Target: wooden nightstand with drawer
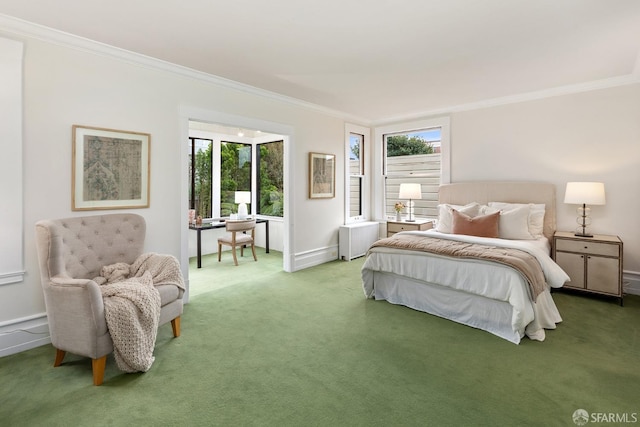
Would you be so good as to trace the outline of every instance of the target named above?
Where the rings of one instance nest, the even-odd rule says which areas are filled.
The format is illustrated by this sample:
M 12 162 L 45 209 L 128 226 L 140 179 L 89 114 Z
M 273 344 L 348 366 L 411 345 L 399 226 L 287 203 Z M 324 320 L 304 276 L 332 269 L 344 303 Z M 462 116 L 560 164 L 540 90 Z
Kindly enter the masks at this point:
M 622 272 L 623 266 L 623 243 L 617 236 L 603 235 L 594 235 L 594 237 L 580 237 L 568 232 L 555 232 L 553 240 L 553 248 L 552 255 L 557 264 L 568 274 L 571 280 L 564 285 L 565 288 L 578 290 L 584 292 L 617 297 L 623 306 Z
M 403 231 L 421 231 L 428 230 L 433 228 L 433 221 L 424 219 L 417 219 L 411 222 L 405 221 L 395 221 L 387 220 L 387 238 L 398 232 Z

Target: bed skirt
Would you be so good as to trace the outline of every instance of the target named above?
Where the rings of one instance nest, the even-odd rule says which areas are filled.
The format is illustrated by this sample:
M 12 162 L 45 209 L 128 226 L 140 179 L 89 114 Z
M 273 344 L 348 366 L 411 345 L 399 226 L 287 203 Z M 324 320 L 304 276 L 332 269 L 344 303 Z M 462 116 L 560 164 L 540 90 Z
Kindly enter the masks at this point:
M 439 285 L 389 273 L 363 269 L 362 274 L 363 281 L 372 281 L 373 286 L 368 287 L 374 290 L 367 297 L 405 306 L 423 312 L 431 314 L 479 329 L 484 330 L 513 343 L 518 344 L 523 336 L 527 335 L 531 339 L 541 341 L 545 340 L 545 329 L 554 329 L 562 319 L 552 299 L 548 289 L 539 295 L 537 302 L 531 304 L 534 312 L 534 320 L 519 330 L 514 330 L 512 324 L 513 308 L 508 302 L 497 300 Z

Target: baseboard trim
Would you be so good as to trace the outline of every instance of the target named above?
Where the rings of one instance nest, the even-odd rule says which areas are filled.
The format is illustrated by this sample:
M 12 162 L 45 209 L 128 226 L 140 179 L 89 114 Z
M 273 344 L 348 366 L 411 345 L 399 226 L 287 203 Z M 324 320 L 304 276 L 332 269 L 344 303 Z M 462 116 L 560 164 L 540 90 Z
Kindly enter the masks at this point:
M 640 295 L 640 272 L 625 271 L 623 274 L 623 291 L 625 294 Z
M 292 271 L 296 271 L 333 261 L 338 259 L 338 244 L 301 253 L 295 254 L 293 267 Z
M 27 318 L 15 319 L 11 321 L 0 324 L 0 357 L 6 356 L 34 348 L 51 343 L 47 317 L 45 313 L 41 313 Z

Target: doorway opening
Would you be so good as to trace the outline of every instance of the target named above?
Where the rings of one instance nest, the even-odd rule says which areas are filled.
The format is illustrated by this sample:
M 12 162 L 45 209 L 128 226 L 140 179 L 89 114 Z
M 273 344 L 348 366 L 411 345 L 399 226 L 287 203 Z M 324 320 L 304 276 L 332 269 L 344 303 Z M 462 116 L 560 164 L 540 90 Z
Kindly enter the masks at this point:
M 288 260 L 290 235 L 287 226 L 291 212 L 287 196 L 290 129 L 285 126 L 260 122 L 259 128 L 251 119 L 239 118 L 221 123 L 198 117 L 190 116 L 186 123 L 187 159 L 188 166 L 183 178 L 186 190 L 187 206 L 186 215 L 190 209 L 196 210 L 203 220 L 213 222 L 237 213 L 237 205 L 234 199 L 236 192 L 250 193 L 248 214 L 263 221 L 256 228 L 256 242 L 259 249 L 257 263 L 250 257 L 242 258 L 240 267 L 233 265 L 231 254 L 223 251 L 221 263 L 217 261 L 217 238 L 225 233 L 225 228 L 209 229 L 200 233 L 188 228 L 183 239 L 183 260 L 187 260 L 189 294 L 196 295 L 246 280 L 247 274 L 265 274 L 272 272 L 290 271 Z M 197 234 L 200 234 L 201 269 L 197 267 Z M 233 269 L 227 269 L 229 262 Z

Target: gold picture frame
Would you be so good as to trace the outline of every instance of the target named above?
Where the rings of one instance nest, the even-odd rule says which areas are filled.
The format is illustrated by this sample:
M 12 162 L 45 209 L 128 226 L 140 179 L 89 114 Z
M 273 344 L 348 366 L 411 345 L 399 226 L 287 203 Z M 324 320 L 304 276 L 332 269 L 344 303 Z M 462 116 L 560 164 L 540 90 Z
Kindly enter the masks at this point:
M 73 125 L 72 174 L 72 211 L 90 210 L 144 208 L 149 207 L 150 171 L 150 134 L 137 132 Z
M 335 155 L 331 154 L 309 152 L 309 198 L 315 199 L 318 198 L 331 198 L 335 197 L 335 174 L 336 170 L 335 161 Z

